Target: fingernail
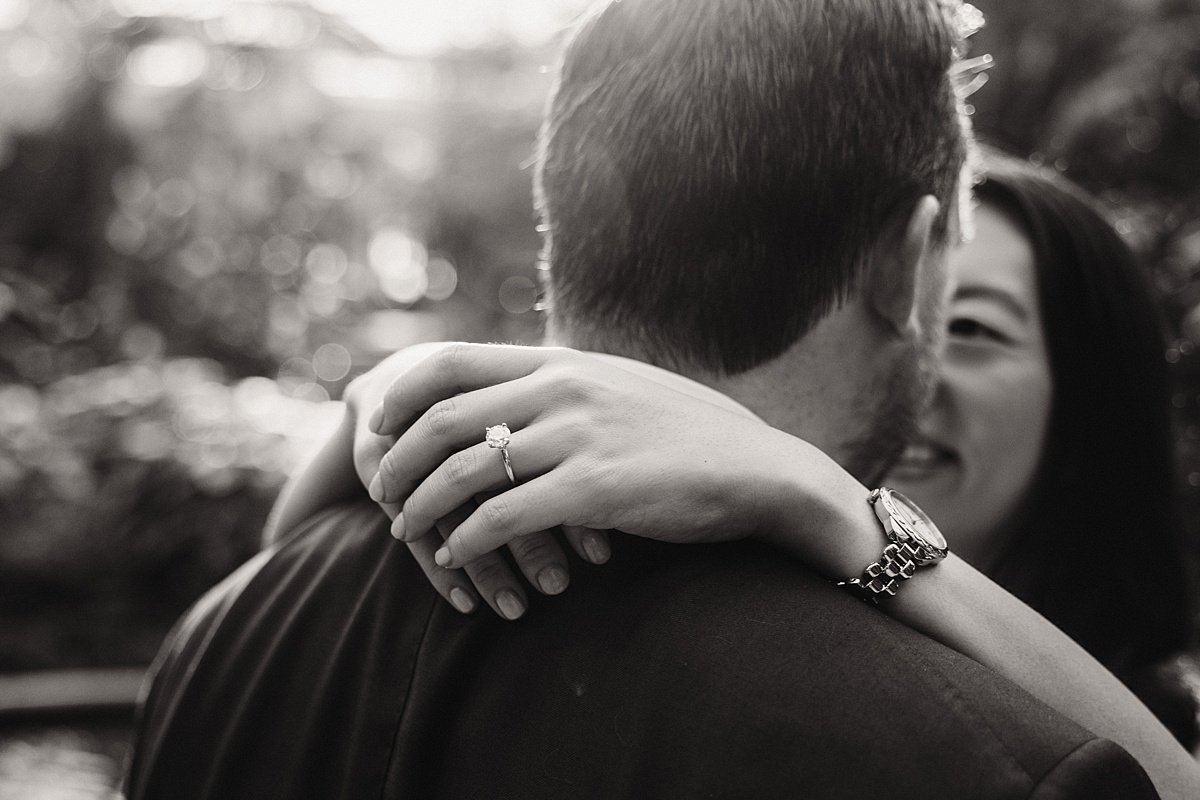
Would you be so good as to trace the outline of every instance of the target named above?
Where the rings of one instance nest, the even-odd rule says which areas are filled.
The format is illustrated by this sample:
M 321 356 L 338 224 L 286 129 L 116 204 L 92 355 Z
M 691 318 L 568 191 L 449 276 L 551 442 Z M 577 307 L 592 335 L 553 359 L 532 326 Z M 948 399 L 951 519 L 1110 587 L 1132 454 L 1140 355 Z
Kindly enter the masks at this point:
M 391 530 L 391 534 L 395 539 L 403 541 L 404 539 L 405 527 L 403 514 L 401 513 L 396 516 L 392 523 Z
M 475 609 L 475 602 L 471 595 L 460 587 L 453 587 L 450 592 L 450 602 L 458 611 L 465 614 L 470 613 Z
M 556 595 L 564 591 L 568 583 L 568 577 L 566 571 L 558 566 L 551 566 L 542 570 L 537 577 L 538 583 L 543 593 L 550 595 Z
M 524 605 L 520 599 L 513 591 L 505 589 L 497 593 L 495 600 L 497 606 L 504 617 L 509 620 L 516 620 L 524 613 L 525 609 Z
M 602 564 L 609 560 L 611 553 L 607 544 L 598 536 L 589 534 L 584 537 L 583 546 L 589 560 L 595 564 Z
M 370 497 L 376 502 L 384 502 L 384 495 L 381 475 L 377 471 L 370 484 L 368 490 Z
M 382 404 L 375 408 L 368 421 L 368 426 L 371 431 L 378 434 L 383 421 L 383 408 Z
M 452 560 L 448 548 L 442 547 L 435 552 L 435 561 L 437 565 L 447 569 L 450 565 Z

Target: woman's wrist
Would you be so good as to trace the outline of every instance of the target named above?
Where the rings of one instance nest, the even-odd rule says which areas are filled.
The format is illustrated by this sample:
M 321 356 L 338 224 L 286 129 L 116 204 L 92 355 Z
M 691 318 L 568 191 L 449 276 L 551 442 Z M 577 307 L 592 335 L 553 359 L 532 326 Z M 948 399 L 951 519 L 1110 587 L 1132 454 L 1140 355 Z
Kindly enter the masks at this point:
M 868 501 L 869 490 L 820 450 L 803 441 L 789 436 L 764 462 L 770 474 L 763 484 L 763 517 L 756 537 L 781 549 L 832 580 L 842 580 L 859 575 L 866 566 L 876 559 L 885 543 L 878 521 Z

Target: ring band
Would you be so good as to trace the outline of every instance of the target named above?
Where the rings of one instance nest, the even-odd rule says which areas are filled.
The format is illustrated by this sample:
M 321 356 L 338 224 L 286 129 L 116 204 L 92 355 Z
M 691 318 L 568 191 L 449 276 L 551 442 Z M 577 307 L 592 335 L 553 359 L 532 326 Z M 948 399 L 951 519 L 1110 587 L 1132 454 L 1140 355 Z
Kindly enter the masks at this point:
M 489 448 L 501 450 L 504 468 L 508 478 L 513 486 L 518 485 L 512 469 L 508 447 L 510 442 L 511 432 L 506 423 L 496 425 L 485 428 L 485 442 Z

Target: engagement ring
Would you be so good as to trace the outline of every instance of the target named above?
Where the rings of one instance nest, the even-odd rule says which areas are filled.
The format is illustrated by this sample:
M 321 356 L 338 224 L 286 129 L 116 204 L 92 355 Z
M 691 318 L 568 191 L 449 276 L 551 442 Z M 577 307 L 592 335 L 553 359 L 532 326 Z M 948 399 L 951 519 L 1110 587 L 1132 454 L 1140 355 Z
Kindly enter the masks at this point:
M 511 436 L 511 432 L 506 423 L 496 425 L 485 428 L 485 441 L 488 447 L 494 449 L 499 449 L 503 458 L 504 468 L 508 478 L 514 487 L 517 483 L 511 465 L 508 447 Z

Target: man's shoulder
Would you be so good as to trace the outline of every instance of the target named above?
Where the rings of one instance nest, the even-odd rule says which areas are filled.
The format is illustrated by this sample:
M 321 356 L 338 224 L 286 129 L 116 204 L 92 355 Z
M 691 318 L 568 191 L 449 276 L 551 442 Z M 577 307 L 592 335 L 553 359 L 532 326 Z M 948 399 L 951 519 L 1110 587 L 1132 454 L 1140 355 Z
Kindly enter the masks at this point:
M 738 774 L 737 786 L 747 786 L 747 769 L 762 771 L 761 791 L 820 786 L 822 797 L 858 796 L 884 784 L 892 797 L 989 797 L 1033 791 L 1053 776 L 1077 778 L 1081 768 L 1096 769 L 1101 760 L 1113 786 L 1149 785 L 1139 767 L 1118 747 L 1102 741 L 985 667 L 913 631 L 772 550 L 749 543 L 685 549 L 638 543 L 627 556 L 647 560 L 643 574 L 634 569 L 607 588 L 605 615 L 614 619 L 625 648 L 610 655 L 619 670 L 637 670 L 638 680 L 612 696 L 614 707 L 656 718 L 657 740 L 673 742 L 663 755 L 666 771 L 679 749 L 705 755 L 678 763 L 683 772 L 699 769 L 707 781 L 720 781 L 719 774 Z M 547 629 L 587 613 L 583 608 L 559 620 L 547 619 Z
M 1111 786 L 1142 773 L 1118 748 L 1106 746 L 983 668 L 892 621 L 772 551 L 747 543 L 685 549 L 618 537 L 609 566 L 576 566 L 569 591 L 555 598 L 534 597 L 527 617 L 513 624 L 481 612 L 465 618 L 438 600 L 405 548 L 386 534 L 386 519 L 370 504 L 334 508 L 311 520 L 195 606 L 168 652 L 147 708 L 132 797 L 150 797 L 165 786 L 194 786 L 180 797 L 410 796 L 631 797 L 766 796 L 857 797 L 884 789 L 890 797 L 1023 797 L 1055 775 L 1070 785 L 1109 769 Z M 1154 797 L 1131 791 L 1113 796 Z
M 390 574 L 403 560 L 387 531 L 387 519 L 377 507 L 365 502 L 320 511 L 212 589 L 185 614 L 159 653 L 140 711 L 127 788 L 129 798 L 283 798 L 377 796 L 424 624 L 434 600 L 416 579 L 397 583 Z

